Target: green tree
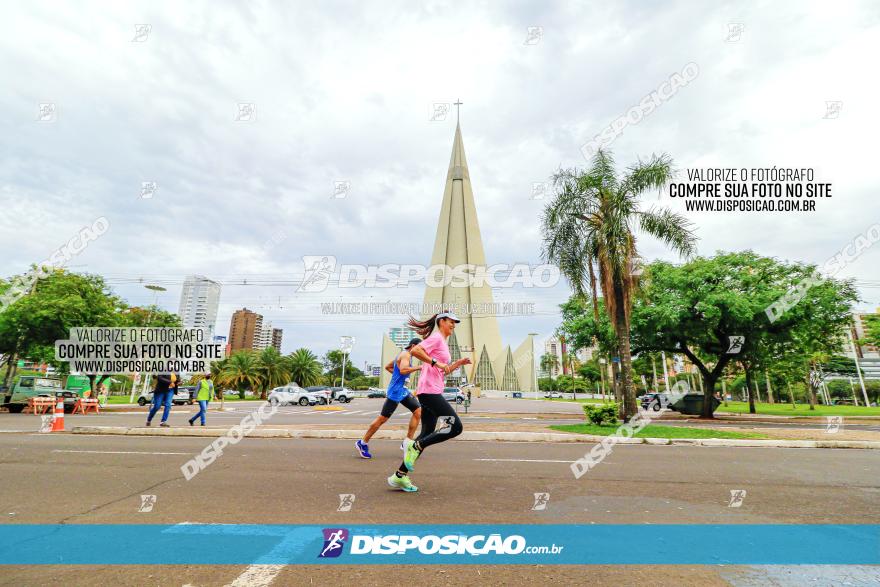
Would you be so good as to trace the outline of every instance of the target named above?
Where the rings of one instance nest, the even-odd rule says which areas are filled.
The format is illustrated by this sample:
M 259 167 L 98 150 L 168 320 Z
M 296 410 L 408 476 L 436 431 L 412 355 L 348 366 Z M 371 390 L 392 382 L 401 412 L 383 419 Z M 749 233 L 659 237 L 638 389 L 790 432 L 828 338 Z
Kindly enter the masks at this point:
M 552 382 L 552 369 L 559 369 L 559 360 L 558 356 L 552 353 L 546 353 L 541 355 L 540 360 L 540 366 L 541 370 L 547 373 Z
M 288 367 L 291 379 L 304 388 L 318 384 L 321 376 L 321 364 L 316 356 L 308 349 L 304 348 L 299 348 L 287 357 Z
M 598 280 L 618 343 L 622 381 L 623 417 L 626 422 L 638 412 L 632 378 L 630 339 L 630 310 L 638 273 L 638 258 L 635 230 L 658 238 L 678 254 L 689 256 L 695 252 L 695 237 L 686 218 L 665 209 L 640 210 L 639 198 L 648 190 L 661 188 L 672 178 L 672 161 L 668 155 L 653 156 L 647 161 L 632 166 L 622 175 L 615 170 L 613 158 L 607 151 L 600 150 L 595 155 L 588 170 L 561 170 L 554 177 L 558 195 L 546 206 L 542 219 L 542 229 L 544 237 L 543 257 L 557 265 L 579 295 L 584 291 L 585 278 L 591 287 L 592 299 L 596 299 L 594 262 L 598 269 Z
M 62 269 L 55 269 L 35 282 L 30 292 L 17 300 L 0 313 L 0 352 L 8 357 L 4 384 L 8 382 L 16 357 L 50 360 L 56 366 L 60 366 L 54 359 L 54 340 L 68 339 L 70 329 L 76 327 L 114 326 L 118 324 L 120 313 L 127 307 L 119 297 L 112 294 L 102 278 L 96 275 L 71 273 Z M 88 374 L 93 390 L 110 374 L 103 375 L 96 382 L 96 374 Z
M 245 393 L 248 389 L 257 390 L 261 388 L 262 380 L 262 367 L 258 353 L 251 350 L 241 350 L 234 353 L 223 362 L 218 378 L 218 384 L 232 387 L 238 391 L 240 399 L 245 399 Z
M 714 394 L 716 382 L 731 361 L 743 363 L 749 394 L 753 389 L 752 377 L 783 357 L 789 362 L 800 361 L 800 370 L 805 372 L 820 359 L 821 355 L 840 344 L 840 333 L 849 319 L 849 306 L 858 298 L 850 281 L 827 280 L 810 288 L 804 299 L 772 322 L 768 319 L 767 308 L 813 271 L 815 267 L 798 263 L 787 263 L 746 251 L 738 253 L 721 253 L 712 258 L 698 257 L 680 266 L 658 261 L 649 266 L 642 292 L 633 309 L 633 349 L 637 351 L 662 351 L 685 354 L 701 373 L 705 397 L 702 417 L 712 417 L 709 398 Z
M 282 357 L 276 348 L 270 346 L 264 349 L 259 352 L 259 364 L 260 380 L 259 387 L 261 394 L 261 399 L 266 401 L 268 394 L 268 390 L 285 384 L 290 382 L 290 378 L 289 365 L 286 359 Z

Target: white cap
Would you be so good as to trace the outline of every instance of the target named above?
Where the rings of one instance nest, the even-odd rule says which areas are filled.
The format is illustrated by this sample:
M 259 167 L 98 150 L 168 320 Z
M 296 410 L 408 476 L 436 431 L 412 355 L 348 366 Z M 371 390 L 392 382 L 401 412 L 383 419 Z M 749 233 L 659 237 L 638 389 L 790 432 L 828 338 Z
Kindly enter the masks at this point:
M 452 320 L 457 323 L 460 323 L 461 321 L 454 313 L 450 312 L 446 311 L 448 312 L 443 312 L 438 314 L 437 317 L 437 321 L 438 321 L 442 318 L 447 318 Z

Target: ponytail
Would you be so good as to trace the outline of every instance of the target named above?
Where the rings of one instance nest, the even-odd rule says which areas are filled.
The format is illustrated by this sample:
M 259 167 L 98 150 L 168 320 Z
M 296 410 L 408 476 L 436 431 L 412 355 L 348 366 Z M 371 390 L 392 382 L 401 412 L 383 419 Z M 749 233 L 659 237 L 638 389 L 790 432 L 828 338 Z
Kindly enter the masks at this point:
M 437 313 L 424 321 L 419 321 L 411 317 L 407 323 L 423 340 L 430 336 L 436 326 L 437 318 Z

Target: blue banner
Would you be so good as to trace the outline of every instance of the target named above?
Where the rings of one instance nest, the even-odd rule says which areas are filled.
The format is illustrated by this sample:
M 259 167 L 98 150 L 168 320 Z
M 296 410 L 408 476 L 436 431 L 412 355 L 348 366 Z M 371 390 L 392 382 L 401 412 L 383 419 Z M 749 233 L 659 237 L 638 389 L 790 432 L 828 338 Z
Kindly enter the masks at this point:
M 350 525 L 318 526 L 222 524 L 186 524 L 170 525 L 0 525 L 0 565 L 61 564 L 207 564 L 603 564 L 723 565 L 735 564 L 843 564 L 880 565 L 880 525 L 410 525 Z

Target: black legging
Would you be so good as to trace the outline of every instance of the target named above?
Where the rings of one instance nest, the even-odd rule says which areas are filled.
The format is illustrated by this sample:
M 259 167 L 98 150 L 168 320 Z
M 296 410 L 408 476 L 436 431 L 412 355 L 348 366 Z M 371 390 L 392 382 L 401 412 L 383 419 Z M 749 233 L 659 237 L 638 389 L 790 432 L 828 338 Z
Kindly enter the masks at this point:
M 452 439 L 462 433 L 463 427 L 461 419 L 442 394 L 421 394 L 417 397 L 422 407 L 421 432 L 417 440 L 418 446 L 422 451 L 429 446 Z M 436 429 L 439 421 L 440 429 Z
M 460 418 L 453 408 L 441 394 L 418 394 L 418 400 L 422 409 L 421 426 L 421 432 L 416 440 L 419 450 L 423 451 L 429 446 L 449 440 L 459 435 L 463 430 L 463 425 Z M 405 475 L 409 471 L 403 461 L 398 470 L 400 474 Z M 439 421 L 440 429 L 436 429 Z

